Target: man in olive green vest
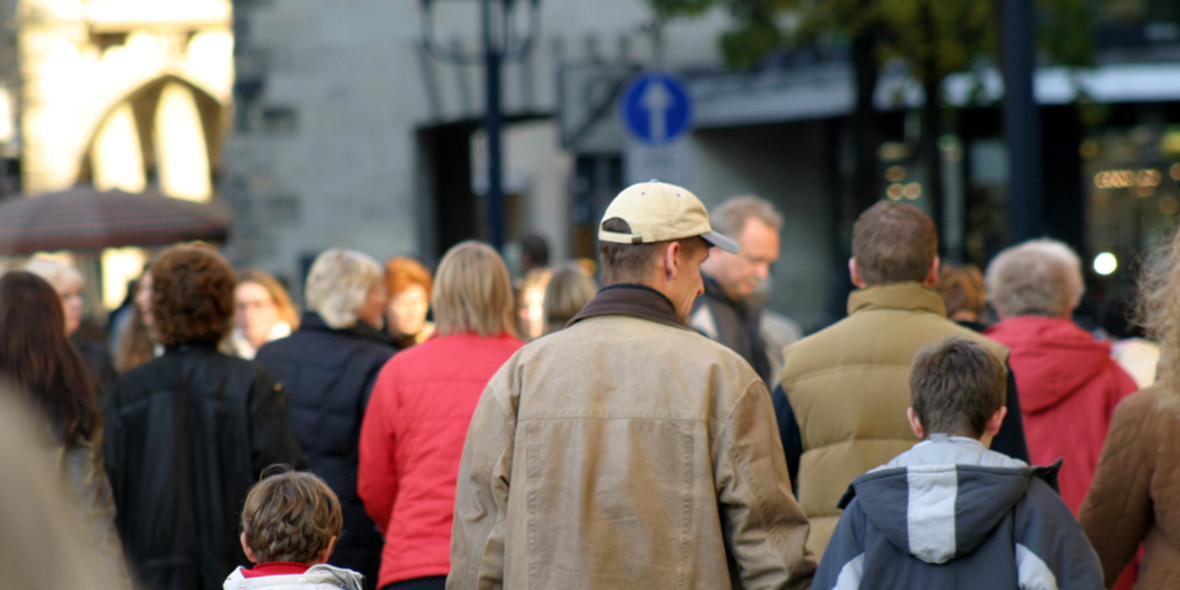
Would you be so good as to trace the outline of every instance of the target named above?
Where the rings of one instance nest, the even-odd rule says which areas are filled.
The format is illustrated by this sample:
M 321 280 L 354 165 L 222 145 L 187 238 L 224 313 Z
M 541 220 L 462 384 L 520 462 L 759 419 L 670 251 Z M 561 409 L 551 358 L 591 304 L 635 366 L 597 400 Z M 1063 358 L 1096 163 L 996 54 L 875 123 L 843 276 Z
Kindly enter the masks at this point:
M 840 516 L 837 503 L 855 477 L 883 464 L 919 442 L 908 425 L 906 410 L 910 404 L 908 376 L 912 358 L 924 347 L 953 335 L 982 344 L 1007 364 L 1008 349 L 947 319 L 942 298 L 932 288 L 938 277 L 937 235 L 933 221 L 916 206 L 883 200 L 861 214 L 853 228 L 853 258 L 848 262 L 852 281 L 857 288 L 849 297 L 847 318 L 784 349 L 784 365 L 773 397 L 790 471 L 797 472 L 797 498 L 813 525 L 808 547 L 821 556 Z M 993 450 L 1027 461 L 1019 404 L 1011 373 L 1008 369 L 1008 416 L 993 443 Z

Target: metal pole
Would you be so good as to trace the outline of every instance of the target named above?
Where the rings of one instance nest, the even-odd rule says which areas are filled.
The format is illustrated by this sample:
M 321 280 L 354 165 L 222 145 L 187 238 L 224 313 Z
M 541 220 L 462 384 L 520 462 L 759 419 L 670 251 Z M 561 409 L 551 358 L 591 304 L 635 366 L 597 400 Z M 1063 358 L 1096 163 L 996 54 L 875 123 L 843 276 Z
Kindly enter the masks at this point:
M 962 162 L 963 158 L 963 150 L 959 141 L 950 139 L 954 136 L 947 135 L 939 139 L 939 164 L 943 169 L 943 194 L 942 225 L 946 256 L 945 261 L 958 265 L 963 263 L 964 258 L 965 196 Z
M 487 215 L 489 226 L 489 237 L 492 247 L 499 251 L 503 251 L 504 241 L 504 201 L 502 181 L 502 143 L 501 78 L 502 48 L 498 46 L 493 34 L 492 0 L 481 0 L 483 39 L 485 53 L 486 85 L 486 107 L 484 127 L 487 145 L 487 173 L 488 183 L 486 193 Z
M 1044 210 L 1041 129 L 1040 111 L 1035 101 L 1033 82 L 1035 70 L 1035 47 L 1036 33 L 1033 0 L 1003 0 L 1003 52 L 1005 88 L 1004 119 L 1010 165 L 1009 206 L 1010 234 L 1013 243 L 1044 236 Z

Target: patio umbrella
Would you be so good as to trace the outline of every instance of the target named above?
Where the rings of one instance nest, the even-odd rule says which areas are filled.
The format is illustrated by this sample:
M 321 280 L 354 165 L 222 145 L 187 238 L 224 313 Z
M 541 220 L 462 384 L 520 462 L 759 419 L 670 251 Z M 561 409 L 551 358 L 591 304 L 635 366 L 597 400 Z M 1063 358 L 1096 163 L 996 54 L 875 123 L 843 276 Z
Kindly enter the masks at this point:
M 93 251 L 108 247 L 162 245 L 191 240 L 223 241 L 227 234 L 227 227 L 231 217 L 224 209 L 204 204 L 151 194 L 133 194 L 119 190 L 101 191 L 85 185 L 68 190 L 34 197 L 13 198 L 0 204 L 0 254 L 8 255 L 60 250 Z

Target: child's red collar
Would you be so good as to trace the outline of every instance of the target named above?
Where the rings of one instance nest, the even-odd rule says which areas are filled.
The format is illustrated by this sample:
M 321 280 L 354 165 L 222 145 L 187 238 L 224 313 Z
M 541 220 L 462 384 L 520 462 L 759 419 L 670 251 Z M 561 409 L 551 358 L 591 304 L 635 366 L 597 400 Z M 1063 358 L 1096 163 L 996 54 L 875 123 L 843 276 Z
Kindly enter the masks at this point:
M 270 562 L 255 565 L 252 569 L 242 568 L 242 575 L 246 578 L 250 578 L 279 575 L 296 575 L 304 573 L 311 567 L 307 564 L 292 562 Z

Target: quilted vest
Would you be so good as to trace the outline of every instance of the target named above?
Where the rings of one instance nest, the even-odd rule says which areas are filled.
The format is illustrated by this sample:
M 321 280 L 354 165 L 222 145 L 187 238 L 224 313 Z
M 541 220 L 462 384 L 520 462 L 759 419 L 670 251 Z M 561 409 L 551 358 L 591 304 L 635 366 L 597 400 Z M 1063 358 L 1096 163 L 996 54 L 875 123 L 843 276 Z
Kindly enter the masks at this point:
M 852 292 L 848 304 L 849 317 L 786 348 L 780 382 L 799 423 L 803 449 L 798 472 L 798 500 L 813 525 L 807 546 L 820 557 L 842 513 L 836 505 L 854 478 L 888 461 L 917 444 L 905 414 L 911 402 L 908 381 L 912 359 L 923 347 L 953 336 L 980 343 L 1006 363 L 1008 349 L 947 319 L 944 305 L 938 293 L 916 282 L 878 284 Z

